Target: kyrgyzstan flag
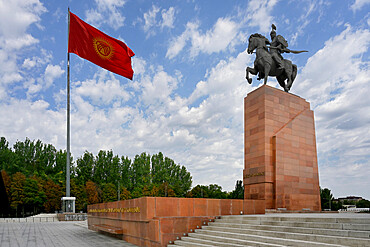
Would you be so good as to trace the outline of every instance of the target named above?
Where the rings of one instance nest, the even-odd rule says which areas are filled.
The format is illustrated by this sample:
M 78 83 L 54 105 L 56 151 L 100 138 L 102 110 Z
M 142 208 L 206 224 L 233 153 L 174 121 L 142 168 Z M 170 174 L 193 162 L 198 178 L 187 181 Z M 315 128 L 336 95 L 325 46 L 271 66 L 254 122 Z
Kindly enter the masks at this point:
M 131 64 L 131 57 L 135 55 L 133 51 L 123 42 L 107 35 L 83 21 L 73 13 L 69 12 L 70 15 L 69 30 L 68 53 L 73 53 L 91 62 L 108 70 L 123 76 L 132 80 L 134 74 Z

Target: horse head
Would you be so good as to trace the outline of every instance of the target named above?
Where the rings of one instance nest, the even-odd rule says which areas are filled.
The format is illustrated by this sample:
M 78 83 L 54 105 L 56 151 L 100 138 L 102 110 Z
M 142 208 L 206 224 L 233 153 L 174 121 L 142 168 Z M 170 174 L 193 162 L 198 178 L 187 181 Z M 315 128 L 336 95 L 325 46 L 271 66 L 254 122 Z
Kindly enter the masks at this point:
M 266 40 L 268 43 L 268 39 L 263 36 L 263 35 L 257 33 L 250 35 L 250 36 L 248 40 L 248 46 L 247 53 L 249 54 L 253 53 L 253 51 L 257 48 L 261 48 L 266 47 Z

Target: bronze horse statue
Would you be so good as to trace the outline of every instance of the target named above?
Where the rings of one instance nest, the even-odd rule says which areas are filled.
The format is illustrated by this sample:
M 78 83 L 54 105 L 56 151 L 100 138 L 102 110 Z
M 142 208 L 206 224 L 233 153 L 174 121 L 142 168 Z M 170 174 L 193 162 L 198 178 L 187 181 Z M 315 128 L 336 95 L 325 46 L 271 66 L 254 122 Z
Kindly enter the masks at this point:
M 249 42 L 247 52 L 249 54 L 253 53 L 254 50 L 256 50 L 256 58 L 254 62 L 254 68 L 246 67 L 246 78 L 251 85 L 253 79 L 249 78 L 249 73 L 256 75 L 258 74 L 258 80 L 264 79 L 264 84 L 268 83 L 267 82 L 268 76 L 275 76 L 281 87 L 287 92 L 289 91 L 296 77 L 297 73 L 297 66 L 287 59 L 283 59 L 284 65 L 284 69 L 277 69 L 276 64 L 268 50 L 268 47 L 265 45 L 270 43 L 267 38 L 260 34 L 256 33 L 257 34 L 252 34 L 249 38 Z M 287 83 L 284 82 L 287 80 Z

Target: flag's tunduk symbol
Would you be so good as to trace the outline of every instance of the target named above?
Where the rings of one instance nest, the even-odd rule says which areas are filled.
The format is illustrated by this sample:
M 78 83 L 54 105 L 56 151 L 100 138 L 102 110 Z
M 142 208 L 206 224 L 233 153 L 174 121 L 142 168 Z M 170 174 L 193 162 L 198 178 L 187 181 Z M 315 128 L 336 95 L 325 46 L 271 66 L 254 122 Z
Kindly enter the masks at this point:
M 114 54 L 114 49 L 112 45 L 106 40 L 102 38 L 94 38 L 93 41 L 93 43 L 95 50 L 99 56 L 103 59 L 110 59 Z

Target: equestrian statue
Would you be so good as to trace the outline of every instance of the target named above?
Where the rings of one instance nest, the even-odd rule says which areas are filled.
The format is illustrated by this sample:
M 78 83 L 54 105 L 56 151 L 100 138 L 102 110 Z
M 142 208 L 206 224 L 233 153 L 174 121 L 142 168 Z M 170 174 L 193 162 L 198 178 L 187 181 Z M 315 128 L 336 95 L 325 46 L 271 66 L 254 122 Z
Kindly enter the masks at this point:
M 255 49 L 256 57 L 253 68 L 247 67 L 246 70 L 246 78 L 251 85 L 253 79 L 249 78 L 249 73 L 254 75 L 258 75 L 258 80 L 264 79 L 264 84 L 268 83 L 267 82 L 268 76 L 275 76 L 277 80 L 281 87 L 287 92 L 289 91 L 294 81 L 297 74 L 297 66 L 289 60 L 283 58 L 281 54 L 285 52 L 286 53 L 291 53 L 296 54 L 308 51 L 303 50 L 301 51 L 296 51 L 288 49 L 288 43 L 282 35 L 276 35 L 276 26 L 272 23 L 272 30 L 270 33 L 271 39 L 271 43 L 267 38 L 262 35 L 257 33 L 253 34 L 249 37 L 249 42 L 247 52 L 249 54 L 253 54 Z

